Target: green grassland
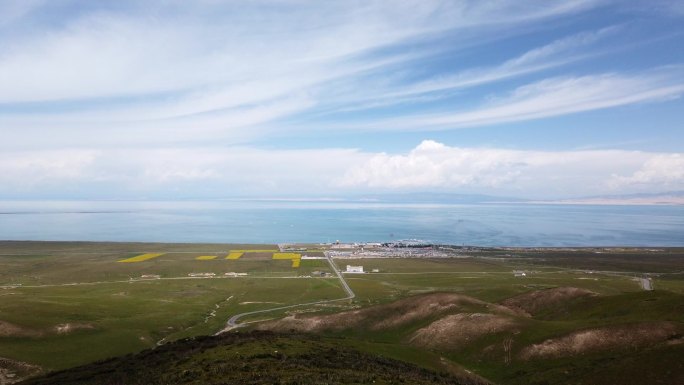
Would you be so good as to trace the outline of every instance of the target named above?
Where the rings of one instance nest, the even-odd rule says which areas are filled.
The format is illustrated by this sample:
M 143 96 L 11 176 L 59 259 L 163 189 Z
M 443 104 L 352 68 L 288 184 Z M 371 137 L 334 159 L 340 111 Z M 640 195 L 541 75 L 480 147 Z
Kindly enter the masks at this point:
M 264 253 L 247 253 L 238 260 L 224 260 L 229 249 L 277 249 L 276 246 L 252 245 L 219 245 L 1 242 L 0 247 L 0 310 L 0 322 L 12 325 L 4 334 L 0 323 L 0 356 L 39 365 L 47 370 L 66 368 L 95 360 L 137 351 L 155 346 L 161 340 L 168 341 L 191 336 L 212 334 L 221 329 L 231 314 L 265 308 L 341 297 L 343 293 L 338 280 L 329 278 L 306 278 L 314 270 L 332 272 L 325 260 L 304 260 L 299 268 L 292 268 L 289 260 L 272 260 Z M 116 262 L 145 252 L 165 252 L 162 256 L 144 262 L 122 263 Z M 188 273 L 215 273 L 213 278 L 190 278 Z M 198 255 L 217 255 L 217 259 L 206 261 L 194 260 Z M 64 324 L 72 324 L 73 330 L 61 333 L 55 329 Z M 226 272 L 245 273 L 247 276 L 223 277 Z M 158 275 L 162 279 L 141 279 L 141 275 Z
M 660 379 L 639 362 L 663 369 L 668 362 L 678 376 L 676 359 L 684 352 L 676 337 L 671 344 L 645 349 L 598 350 L 575 357 L 561 357 L 526 360 L 519 358 L 526 347 L 562 337 L 578 331 L 648 322 L 666 322 L 684 333 L 684 249 L 668 249 L 657 251 L 636 249 L 578 250 L 481 249 L 475 252 L 456 250 L 452 258 L 379 258 L 335 259 L 337 265 L 343 272 L 346 265 L 363 265 L 367 274 L 343 274 L 356 295 L 352 301 L 320 303 L 252 315 L 239 320 L 250 323 L 246 330 L 285 317 L 333 317 L 346 311 L 369 311 L 367 320 L 320 333 L 339 346 L 414 364 L 444 373 L 479 376 L 501 384 L 562 383 L 568 375 L 576 383 L 607 383 L 607 372 L 621 379 L 620 365 L 642 369 L 648 376 L 631 375 L 657 384 Z M 231 250 L 277 250 L 275 245 L 161 244 L 64 242 L 0 242 L 0 357 L 40 366 L 45 371 L 68 368 L 111 357 L 132 353 L 184 338 L 213 334 L 222 329 L 230 317 L 244 312 L 344 298 L 344 289 L 325 259 L 305 259 L 294 269 L 290 260 L 272 260 L 269 252 L 246 253 L 236 261 L 224 259 Z M 457 314 L 488 314 L 506 317 L 516 328 L 494 331 L 452 348 L 418 346 L 412 341 L 417 332 L 446 316 Z M 373 323 L 415 310 L 398 307 L 394 304 L 433 292 L 467 296 L 468 301 L 454 305 L 446 312 L 429 313 L 402 325 L 379 328 Z M 500 304 L 514 297 L 565 286 L 593 294 L 551 303 L 530 315 L 499 313 Z M 121 263 L 117 261 L 146 253 L 165 253 L 144 262 Z M 652 277 L 656 291 L 644 291 L 634 277 Z M 189 277 L 191 273 L 215 273 L 207 278 Z M 314 270 L 329 273 L 326 278 L 313 277 Z M 203 255 L 217 255 L 216 260 L 195 260 Z M 301 254 L 323 256 L 319 245 L 316 251 Z M 513 270 L 525 271 L 526 277 L 515 277 Z M 510 340 L 512 345 L 505 350 L 501 342 Z M 143 280 L 142 275 L 160 276 Z M 231 272 L 246 275 L 224 276 Z
M 167 281 L 155 281 L 41 288 L 22 288 L 3 292 L 0 308 L 0 316 L 2 320 L 29 330 L 39 331 L 36 336 L 4 337 L 0 346 L 0 356 L 37 364 L 52 369 L 65 368 L 95 360 L 123 354 L 154 346 L 162 337 L 170 340 L 195 335 L 211 334 L 221 329 L 231 314 L 282 304 L 291 304 L 338 297 L 342 291 L 335 282 L 323 279 L 263 279 L 237 278 L 233 279 L 206 279 Z M 55 326 L 66 323 L 87 325 L 89 327 L 62 334 L 51 332 Z M 208 319 L 213 309 L 217 313 Z
M 414 259 L 349 259 L 337 260 L 338 266 L 351 265 L 363 265 L 366 272 L 376 268 L 381 272 L 359 275 L 347 275 L 347 279 L 357 295 L 359 301 L 372 302 L 401 298 L 409 295 L 433 291 L 450 291 L 462 293 L 487 301 L 497 301 L 532 290 L 555 287 L 569 286 L 583 288 L 603 294 L 615 294 L 642 290 L 630 275 L 608 274 L 534 265 L 530 270 L 528 265 L 521 265 L 515 260 L 495 260 L 474 258 Z M 527 277 L 514 277 L 512 270 L 526 270 Z
M 26 385 L 78 385 L 133 384 L 137 385 L 188 384 L 204 385 L 237 384 L 395 384 L 399 383 L 421 385 L 435 384 L 474 385 L 480 384 L 467 378 L 431 371 L 409 363 L 366 352 L 341 344 L 339 340 L 319 338 L 307 335 L 253 333 L 228 334 L 220 337 L 180 341 L 134 355 L 119 357 L 28 381 Z

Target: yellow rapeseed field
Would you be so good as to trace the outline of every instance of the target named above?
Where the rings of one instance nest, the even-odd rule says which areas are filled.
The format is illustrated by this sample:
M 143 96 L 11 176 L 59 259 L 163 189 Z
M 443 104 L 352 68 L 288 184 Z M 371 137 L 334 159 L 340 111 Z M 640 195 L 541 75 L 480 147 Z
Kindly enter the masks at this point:
M 117 261 L 119 262 L 128 263 L 136 262 L 140 262 L 148 260 L 164 255 L 164 253 L 148 253 L 144 254 L 129 258 L 121 260 Z
M 226 257 L 225 259 L 232 260 L 236 260 L 240 258 L 244 253 L 242 252 L 230 252 Z
M 277 252 L 280 250 L 274 249 L 247 249 L 243 250 L 231 250 L 228 252 L 233 253 L 266 253 Z
M 292 262 L 292 267 L 295 268 L 300 266 L 300 264 L 301 254 L 295 253 L 273 253 L 273 257 L 271 257 L 275 260 L 291 260 Z
M 217 256 L 206 255 L 204 256 L 199 256 L 194 259 L 198 260 L 212 260 L 217 258 Z
M 277 253 L 273 253 L 273 259 L 279 260 L 288 259 L 298 259 L 302 256 L 301 255 L 297 253 L 285 253 L 275 252 Z

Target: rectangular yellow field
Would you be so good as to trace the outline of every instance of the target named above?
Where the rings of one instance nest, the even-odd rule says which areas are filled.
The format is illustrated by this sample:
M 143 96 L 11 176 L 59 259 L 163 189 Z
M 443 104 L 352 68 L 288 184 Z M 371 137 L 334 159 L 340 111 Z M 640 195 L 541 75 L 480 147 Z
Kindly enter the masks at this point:
M 280 250 L 276 249 L 248 249 L 244 250 L 231 250 L 228 252 L 233 253 L 266 253 L 277 252 Z
M 142 254 L 137 256 L 121 260 L 117 261 L 119 262 L 128 263 L 136 262 L 140 262 L 156 258 L 165 254 L 166 253 L 145 253 L 147 254 Z
M 292 262 L 292 267 L 295 268 L 299 267 L 300 265 L 301 254 L 297 253 L 273 253 L 273 257 L 271 257 L 275 260 L 291 260 Z
M 301 258 L 301 254 L 297 253 L 284 253 L 277 252 L 273 253 L 273 259 L 279 260 L 290 259 L 297 259 Z
M 194 259 L 198 260 L 212 260 L 217 258 L 217 256 L 205 255 L 207 256 L 199 256 Z
M 240 258 L 244 253 L 240 252 L 230 252 L 225 258 L 225 259 L 232 260 L 236 260 Z

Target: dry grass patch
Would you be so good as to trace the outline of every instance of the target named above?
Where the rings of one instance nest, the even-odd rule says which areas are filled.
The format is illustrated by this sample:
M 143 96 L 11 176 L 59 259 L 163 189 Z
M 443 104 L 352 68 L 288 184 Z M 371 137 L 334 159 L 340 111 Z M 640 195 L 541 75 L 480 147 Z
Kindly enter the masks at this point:
M 0 320 L 0 337 L 23 337 L 34 338 L 41 337 L 52 334 L 66 334 L 77 330 L 88 329 L 96 329 L 92 324 L 82 323 L 67 323 L 55 325 L 54 327 L 43 329 L 35 329 L 21 326 Z
M 572 287 L 559 287 L 550 289 L 529 292 L 524 294 L 509 298 L 501 302 L 501 305 L 517 311 L 522 312 L 528 315 L 533 315 L 548 308 L 561 303 L 577 298 L 596 295 L 596 293 L 588 290 Z
M 291 330 L 310 332 L 317 332 L 326 330 L 337 331 L 358 327 L 362 327 L 368 330 L 378 331 L 396 328 L 415 322 L 440 316 L 450 312 L 479 310 L 486 311 L 502 312 L 506 315 L 512 311 L 499 305 L 494 305 L 468 296 L 452 293 L 433 293 L 424 295 L 419 295 L 399 300 L 389 304 L 381 305 L 355 310 L 320 316 L 306 316 L 292 315 L 276 321 L 267 322 L 257 327 L 261 329 L 286 331 Z
M 669 322 L 651 322 L 631 325 L 611 326 L 578 331 L 562 337 L 549 339 L 541 343 L 528 346 L 520 352 L 519 357 L 524 360 L 539 358 L 555 358 L 575 355 L 610 349 L 639 349 L 658 343 L 662 343 L 679 336 L 676 326 Z
M 60 324 L 53 327 L 53 331 L 59 334 L 67 334 L 77 330 L 91 330 L 96 328 L 92 324 L 84 323 L 63 323 L 65 324 Z
M 447 349 L 452 350 L 461 348 L 470 343 L 485 335 L 514 329 L 517 325 L 515 320 L 506 316 L 486 313 L 460 313 L 446 316 L 415 332 L 410 341 L 414 344 L 425 347 Z
M 43 334 L 41 331 L 17 325 L 4 321 L 0 320 L 0 337 L 38 337 Z

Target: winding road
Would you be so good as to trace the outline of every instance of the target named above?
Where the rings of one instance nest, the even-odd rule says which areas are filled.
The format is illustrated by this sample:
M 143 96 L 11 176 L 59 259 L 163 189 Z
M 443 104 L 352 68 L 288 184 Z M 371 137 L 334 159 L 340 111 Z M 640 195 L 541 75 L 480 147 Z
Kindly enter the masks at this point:
M 347 295 L 342 298 L 327 300 L 323 300 L 297 304 L 277 307 L 266 309 L 247 312 L 234 315 L 226 322 L 226 327 L 214 334 L 216 335 L 221 334 L 231 330 L 245 325 L 245 323 L 238 323 L 239 319 L 247 316 L 281 310 L 304 306 L 313 305 L 350 300 L 355 298 L 355 294 L 350 287 L 328 253 L 324 254 L 331 268 L 337 276 L 341 283 L 341 284 Z

